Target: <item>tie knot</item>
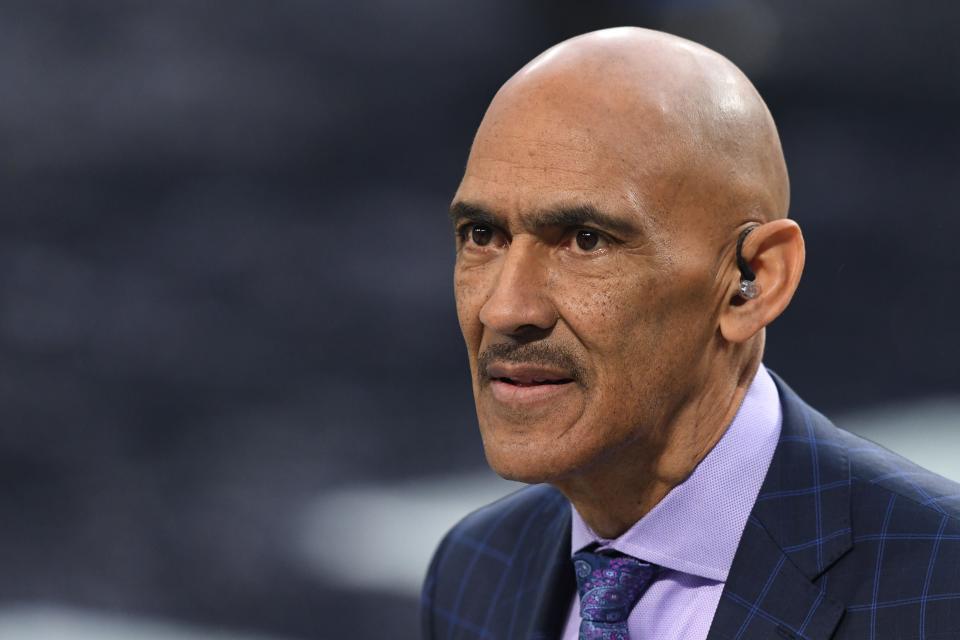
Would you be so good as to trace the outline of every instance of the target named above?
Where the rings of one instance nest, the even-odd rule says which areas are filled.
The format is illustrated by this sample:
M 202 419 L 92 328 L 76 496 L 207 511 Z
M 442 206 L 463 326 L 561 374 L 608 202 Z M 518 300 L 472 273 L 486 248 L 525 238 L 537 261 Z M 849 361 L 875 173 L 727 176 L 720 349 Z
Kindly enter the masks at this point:
M 584 552 L 577 552 L 573 557 L 580 598 L 581 618 L 585 621 L 601 623 L 623 623 L 656 574 L 658 567 L 623 554 Z

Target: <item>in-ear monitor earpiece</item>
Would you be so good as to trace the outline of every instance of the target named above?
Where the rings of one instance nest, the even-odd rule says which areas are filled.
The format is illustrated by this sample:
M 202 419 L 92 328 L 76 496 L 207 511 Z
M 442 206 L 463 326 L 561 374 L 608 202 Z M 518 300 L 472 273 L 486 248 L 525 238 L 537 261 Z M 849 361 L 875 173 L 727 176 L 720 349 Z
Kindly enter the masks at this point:
M 741 274 L 741 278 L 739 286 L 739 292 L 740 296 L 747 300 L 755 299 L 760 293 L 759 285 L 755 282 L 756 276 L 745 259 L 743 258 L 742 251 L 743 244 L 746 238 L 757 226 L 751 226 L 741 232 L 737 242 L 736 255 L 737 265 Z

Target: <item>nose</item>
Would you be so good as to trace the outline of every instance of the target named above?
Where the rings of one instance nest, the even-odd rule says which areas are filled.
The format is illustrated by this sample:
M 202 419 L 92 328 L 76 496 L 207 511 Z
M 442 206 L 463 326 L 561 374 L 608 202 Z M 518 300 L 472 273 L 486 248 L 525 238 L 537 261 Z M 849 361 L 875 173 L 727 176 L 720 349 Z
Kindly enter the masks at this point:
M 548 294 L 548 275 L 537 244 L 515 236 L 501 262 L 488 296 L 479 313 L 480 322 L 490 330 L 505 336 L 518 337 L 528 334 L 536 334 L 549 331 L 555 324 L 559 316 Z

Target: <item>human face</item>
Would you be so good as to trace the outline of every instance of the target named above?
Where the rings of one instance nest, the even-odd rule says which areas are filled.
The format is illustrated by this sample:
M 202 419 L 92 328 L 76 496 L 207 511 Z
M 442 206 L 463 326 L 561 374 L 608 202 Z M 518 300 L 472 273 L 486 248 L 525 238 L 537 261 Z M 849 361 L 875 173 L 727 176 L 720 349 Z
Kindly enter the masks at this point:
M 715 274 L 718 258 L 706 230 L 693 215 L 653 214 L 674 191 L 676 175 L 662 170 L 611 137 L 578 125 L 568 114 L 534 106 L 517 111 L 488 112 L 474 143 L 464 177 L 450 209 L 457 233 L 455 292 L 458 316 L 468 351 L 479 423 L 488 462 L 502 476 L 528 482 L 552 481 L 586 471 L 603 460 L 625 456 L 655 458 L 670 442 L 672 421 L 694 397 L 706 374 L 708 356 L 717 339 L 717 311 L 723 303 Z

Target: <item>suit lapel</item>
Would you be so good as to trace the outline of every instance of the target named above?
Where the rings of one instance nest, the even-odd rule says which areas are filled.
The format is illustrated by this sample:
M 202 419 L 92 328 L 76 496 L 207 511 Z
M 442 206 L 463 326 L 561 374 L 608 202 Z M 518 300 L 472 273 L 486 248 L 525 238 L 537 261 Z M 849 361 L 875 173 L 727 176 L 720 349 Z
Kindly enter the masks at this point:
M 774 375 L 783 408 L 783 421 L 780 439 L 769 470 L 741 540 L 710 631 L 709 640 L 734 639 L 802 638 L 810 640 L 824 640 L 831 637 L 844 612 L 844 605 L 826 596 L 827 578 L 823 573 L 853 546 L 850 525 L 850 474 L 845 450 L 830 422 L 804 403 L 780 378 Z

